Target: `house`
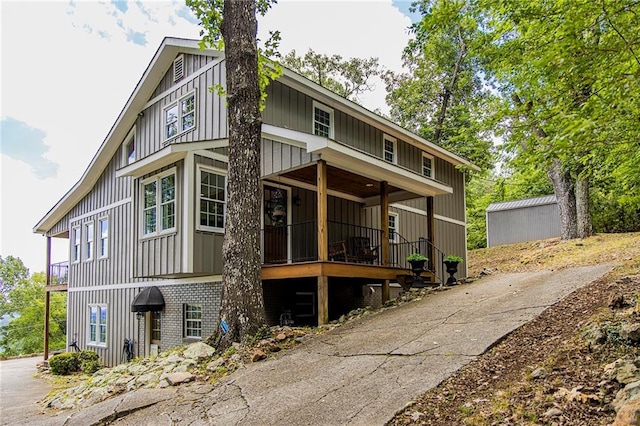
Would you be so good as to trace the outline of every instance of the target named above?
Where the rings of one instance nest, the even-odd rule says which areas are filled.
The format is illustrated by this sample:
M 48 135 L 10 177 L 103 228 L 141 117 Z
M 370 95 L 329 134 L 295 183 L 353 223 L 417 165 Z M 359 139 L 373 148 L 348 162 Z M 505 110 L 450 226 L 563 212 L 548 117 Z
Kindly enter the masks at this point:
M 561 236 L 561 224 L 559 210 L 555 195 L 549 195 L 538 197 L 490 204 L 486 210 L 487 247 L 557 237 Z
M 68 292 L 68 340 L 97 351 L 106 365 L 122 362 L 122 343 L 133 338 L 136 354 L 145 355 L 211 335 L 218 328 L 222 269 L 221 251 L 225 225 L 228 130 L 225 99 L 208 88 L 216 84 L 225 85 L 225 59 L 221 51 L 199 51 L 197 41 L 171 38 L 164 40 L 100 148 L 79 181 L 64 196 L 37 224 L 33 231 L 47 236 L 48 258 L 51 253 L 51 238 L 69 239 L 68 272 L 62 264 L 49 266 L 48 290 Z M 288 316 L 297 324 L 323 324 L 364 303 L 369 291 L 377 286 L 383 300 L 388 300 L 390 286 L 410 282 L 406 255 L 419 250 L 431 259 L 427 279 L 440 283 L 443 276 L 441 260 L 444 254 L 466 255 L 464 168 L 474 165 L 381 117 L 286 69 L 283 76 L 269 86 L 267 104 L 263 113 L 261 170 L 264 196 L 262 221 L 263 291 L 268 322 L 275 324 Z

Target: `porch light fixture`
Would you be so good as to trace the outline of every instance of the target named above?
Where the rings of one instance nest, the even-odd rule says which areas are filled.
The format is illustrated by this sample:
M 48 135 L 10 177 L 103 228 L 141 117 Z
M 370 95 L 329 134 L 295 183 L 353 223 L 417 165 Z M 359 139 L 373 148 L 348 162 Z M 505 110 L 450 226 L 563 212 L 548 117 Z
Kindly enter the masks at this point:
M 364 185 L 367 187 L 372 187 L 375 185 L 372 183 L 368 183 Z

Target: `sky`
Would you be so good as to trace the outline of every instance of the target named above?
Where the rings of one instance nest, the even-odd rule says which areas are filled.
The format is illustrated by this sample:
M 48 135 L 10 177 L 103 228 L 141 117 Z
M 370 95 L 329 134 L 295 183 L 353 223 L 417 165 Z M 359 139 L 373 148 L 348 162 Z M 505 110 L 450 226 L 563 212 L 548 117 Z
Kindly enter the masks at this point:
M 46 269 L 46 237 L 32 233 L 33 227 L 80 178 L 128 99 L 164 37 L 169 36 L 199 39 L 200 26 L 189 9 L 180 1 L 48 1 L 40 2 L 0 0 L 0 32 L 1 54 L 0 79 L 0 155 L 0 256 L 18 256 L 33 273 Z M 266 39 L 269 30 L 279 30 L 282 38 L 280 50 L 284 54 L 294 49 L 300 54 L 311 48 L 320 53 L 341 55 L 345 57 L 377 57 L 386 70 L 402 70 L 401 54 L 410 37 L 408 28 L 417 17 L 409 11 L 410 1 L 386 0 L 333 1 L 325 0 L 280 0 L 259 22 L 259 38 Z M 369 109 L 386 111 L 384 84 L 377 82 L 375 91 L 361 98 L 362 104 Z M 69 241 L 64 239 L 53 238 L 52 263 L 69 259 Z

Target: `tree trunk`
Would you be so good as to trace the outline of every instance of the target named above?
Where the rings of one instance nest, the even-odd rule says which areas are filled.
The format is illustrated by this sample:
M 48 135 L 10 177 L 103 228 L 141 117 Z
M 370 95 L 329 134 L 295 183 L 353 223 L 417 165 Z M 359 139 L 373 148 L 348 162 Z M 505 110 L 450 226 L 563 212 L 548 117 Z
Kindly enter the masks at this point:
M 593 235 L 593 230 L 590 213 L 589 204 L 589 179 L 577 179 L 575 187 L 576 208 L 577 218 L 577 233 L 579 238 L 586 238 Z
M 256 8 L 255 0 L 242 1 L 224 0 L 224 15 L 221 30 L 225 43 L 227 95 L 229 134 L 228 195 L 224 242 L 223 246 L 222 303 L 220 317 L 229 325 L 229 331 L 223 341 L 225 346 L 254 334 L 265 324 L 265 317 L 261 277 L 260 228 L 260 202 L 262 193 L 260 183 L 261 117 L 259 107 L 260 94 L 258 82 L 258 60 L 256 36 L 257 31 Z
M 561 223 L 561 238 L 564 240 L 578 238 L 577 225 L 576 202 L 573 181 L 569 173 L 563 170 L 560 160 L 554 159 L 552 165 L 548 171 L 548 177 L 552 180 L 557 201 L 559 208 Z

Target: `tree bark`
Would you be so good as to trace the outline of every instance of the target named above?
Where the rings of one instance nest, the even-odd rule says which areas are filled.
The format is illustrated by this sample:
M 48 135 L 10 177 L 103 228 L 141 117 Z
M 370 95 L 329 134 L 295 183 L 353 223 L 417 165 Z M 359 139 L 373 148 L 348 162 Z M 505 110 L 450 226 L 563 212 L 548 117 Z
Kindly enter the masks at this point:
M 575 189 L 577 224 L 577 234 L 579 238 L 586 238 L 593 235 L 593 229 L 589 207 L 590 204 L 589 199 L 589 179 L 582 179 L 578 178 L 576 181 Z
M 554 159 L 551 166 L 548 171 L 548 175 L 553 183 L 554 190 L 559 208 L 561 223 L 561 238 L 564 240 L 578 238 L 577 227 L 576 203 L 573 180 L 568 172 L 564 171 L 560 160 Z
M 220 316 L 229 326 L 229 331 L 222 341 L 226 347 L 233 341 L 240 341 L 256 333 L 265 323 L 265 317 L 261 276 L 260 232 L 260 203 L 262 196 L 260 181 L 261 116 L 259 108 L 260 94 L 258 82 L 257 24 L 255 0 L 224 0 L 224 14 L 221 30 L 225 43 L 227 96 L 229 132 L 228 197 L 223 248 L 222 301 Z

